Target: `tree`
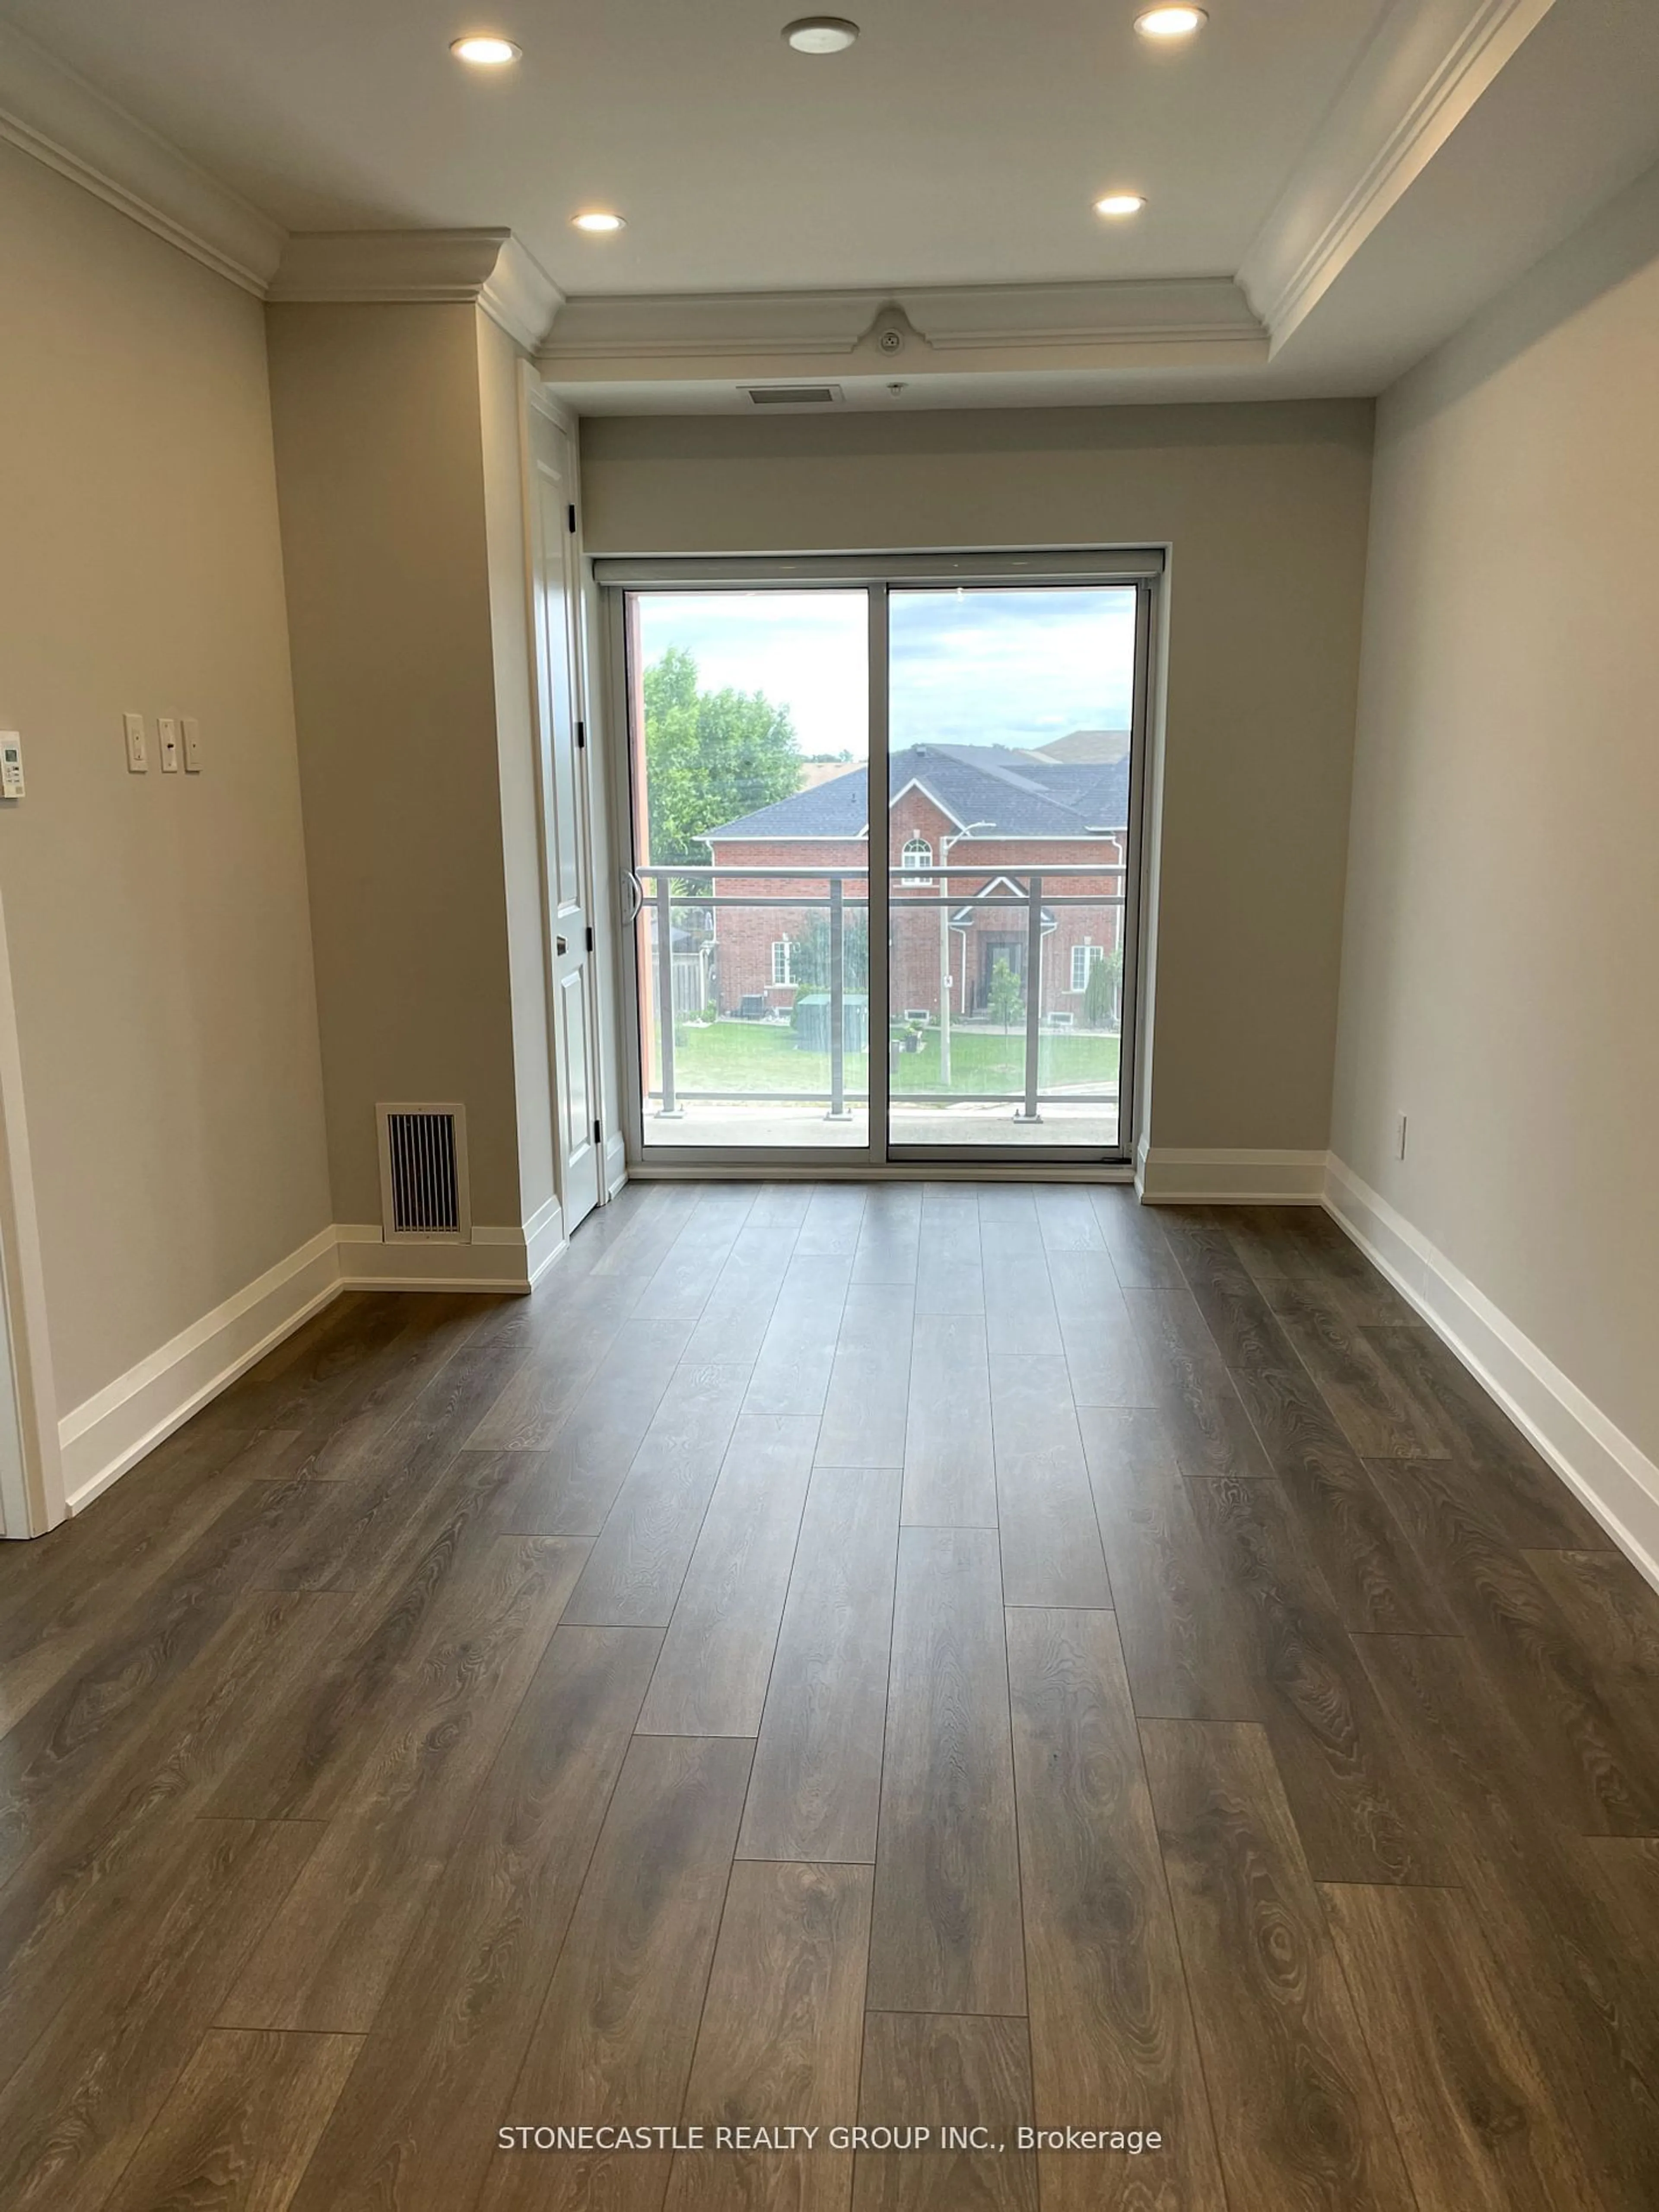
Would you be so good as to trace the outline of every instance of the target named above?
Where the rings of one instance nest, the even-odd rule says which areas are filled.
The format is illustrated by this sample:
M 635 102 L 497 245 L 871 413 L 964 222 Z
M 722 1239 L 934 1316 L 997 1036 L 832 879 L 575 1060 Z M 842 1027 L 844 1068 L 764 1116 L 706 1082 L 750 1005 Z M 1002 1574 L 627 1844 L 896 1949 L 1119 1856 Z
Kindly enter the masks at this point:
M 758 692 L 744 693 L 729 686 L 714 693 L 699 689 L 696 662 L 684 647 L 675 646 L 644 672 L 643 688 L 650 860 L 656 864 L 708 865 L 709 854 L 702 837 L 712 828 L 793 794 L 800 785 L 801 764 L 790 712 Z
M 1115 947 L 1094 961 L 1090 967 L 1085 996 L 1084 1019 L 1086 1026 L 1096 1029 L 1109 1029 L 1116 1018 L 1118 989 L 1121 971 L 1121 951 Z
M 828 915 L 820 909 L 809 914 L 800 926 L 790 933 L 793 949 L 791 971 L 795 983 L 805 991 L 825 991 L 830 988 L 830 933 Z M 843 987 L 847 992 L 867 992 L 869 970 L 867 915 L 863 910 L 844 913 L 842 952 Z
M 1013 1024 L 1024 1012 L 1024 996 L 1019 980 L 1013 972 L 1006 957 L 999 957 L 994 962 L 988 989 L 988 1007 L 991 1015 L 1000 1021 L 1006 1036 Z

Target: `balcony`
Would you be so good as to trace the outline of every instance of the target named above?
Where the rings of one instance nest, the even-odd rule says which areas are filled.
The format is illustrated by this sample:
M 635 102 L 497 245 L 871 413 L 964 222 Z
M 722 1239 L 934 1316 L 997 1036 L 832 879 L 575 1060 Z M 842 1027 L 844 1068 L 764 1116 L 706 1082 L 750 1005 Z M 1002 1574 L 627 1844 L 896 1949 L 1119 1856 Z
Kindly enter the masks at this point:
M 861 1149 L 870 1141 L 872 1004 L 866 872 L 862 869 L 675 866 L 638 871 L 639 1002 L 650 1009 L 641 1042 L 642 1136 L 647 1147 Z M 1077 862 L 1049 869 L 935 866 L 924 882 L 898 866 L 890 870 L 884 1085 L 892 1143 L 945 1150 L 1000 1147 L 1115 1149 L 1119 1140 L 1118 948 L 1122 942 L 1121 896 L 1080 888 Z

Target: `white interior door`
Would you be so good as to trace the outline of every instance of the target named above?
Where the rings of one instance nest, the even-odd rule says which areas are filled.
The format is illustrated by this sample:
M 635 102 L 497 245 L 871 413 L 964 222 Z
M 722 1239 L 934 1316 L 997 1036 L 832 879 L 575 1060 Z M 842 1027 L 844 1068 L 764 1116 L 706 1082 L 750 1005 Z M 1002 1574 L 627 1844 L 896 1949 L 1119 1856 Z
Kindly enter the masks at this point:
M 604 1152 L 593 948 L 592 856 L 586 750 L 581 714 L 579 641 L 580 591 L 574 532 L 575 471 L 570 439 L 562 427 L 532 406 L 530 411 L 530 489 L 544 835 L 550 937 L 549 960 L 560 1198 L 568 1235 L 604 1196 Z

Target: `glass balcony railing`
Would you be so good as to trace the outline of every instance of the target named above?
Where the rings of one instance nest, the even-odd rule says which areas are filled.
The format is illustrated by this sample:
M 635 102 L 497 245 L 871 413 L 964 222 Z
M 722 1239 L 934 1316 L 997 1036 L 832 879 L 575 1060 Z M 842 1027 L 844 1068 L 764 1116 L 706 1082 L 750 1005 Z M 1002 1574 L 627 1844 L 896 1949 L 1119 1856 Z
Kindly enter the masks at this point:
M 635 956 L 638 962 L 647 1144 L 861 1145 L 868 1141 L 872 1051 L 868 874 L 863 868 L 674 866 L 636 871 Z M 993 1122 L 995 1140 L 1109 1146 L 1117 1142 L 1123 897 L 1091 888 L 1076 860 L 1045 869 L 978 864 L 890 870 L 886 1084 L 892 1141 L 930 1146 L 982 1144 Z

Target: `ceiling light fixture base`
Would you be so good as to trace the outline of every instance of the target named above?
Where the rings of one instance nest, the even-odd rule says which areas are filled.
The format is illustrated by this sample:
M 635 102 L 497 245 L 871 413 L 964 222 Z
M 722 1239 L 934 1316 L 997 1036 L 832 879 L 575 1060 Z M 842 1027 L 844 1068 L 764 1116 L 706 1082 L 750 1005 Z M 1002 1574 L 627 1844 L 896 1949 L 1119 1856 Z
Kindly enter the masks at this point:
M 522 58 L 522 49 L 511 40 L 494 33 L 474 33 L 459 37 L 451 42 L 449 52 L 459 60 L 470 66 L 486 69 L 510 66 Z
M 1207 10 L 1201 6 L 1180 4 L 1157 4 L 1142 9 L 1135 17 L 1134 28 L 1144 39 L 1161 42 L 1178 41 L 1195 35 L 1208 21 Z
M 803 17 L 785 25 L 781 34 L 786 43 L 797 52 L 812 55 L 825 55 L 844 52 L 853 46 L 860 35 L 860 26 L 848 19 L 829 15 Z

